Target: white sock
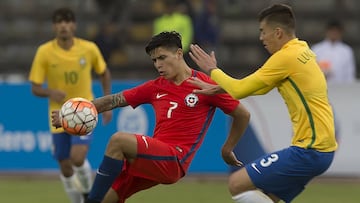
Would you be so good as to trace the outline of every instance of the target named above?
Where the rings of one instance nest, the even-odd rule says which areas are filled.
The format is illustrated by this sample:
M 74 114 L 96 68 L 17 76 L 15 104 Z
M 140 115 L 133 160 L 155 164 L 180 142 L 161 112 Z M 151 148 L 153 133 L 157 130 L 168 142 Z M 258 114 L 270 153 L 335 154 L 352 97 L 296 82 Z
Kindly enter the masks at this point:
M 231 198 L 233 199 L 235 203 L 273 203 L 273 201 L 266 195 L 260 191 L 256 190 L 251 190 L 253 191 L 247 191 L 234 196 Z
M 90 164 L 88 160 L 86 158 L 83 165 L 79 167 L 73 167 L 75 174 L 79 181 L 81 185 L 81 191 L 84 193 L 89 193 L 91 189 L 92 183 L 92 173 Z
M 72 203 L 81 203 L 83 200 L 83 196 L 81 192 L 78 190 L 80 189 L 79 186 L 80 186 L 78 181 L 74 175 L 73 175 L 69 177 L 65 177 L 62 175 L 60 175 L 60 178 L 64 186 L 64 189 Z

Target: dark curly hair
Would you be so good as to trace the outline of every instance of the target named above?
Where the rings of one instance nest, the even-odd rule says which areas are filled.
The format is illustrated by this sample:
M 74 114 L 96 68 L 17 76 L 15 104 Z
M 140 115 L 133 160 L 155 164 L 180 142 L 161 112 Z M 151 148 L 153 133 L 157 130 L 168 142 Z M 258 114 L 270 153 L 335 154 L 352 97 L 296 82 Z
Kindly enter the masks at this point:
M 165 48 L 177 50 L 179 48 L 181 48 L 182 50 L 181 36 L 178 32 L 174 31 L 164 31 L 152 37 L 152 38 L 149 42 L 145 48 L 146 53 L 150 55 L 150 52 L 159 47 L 165 47 Z
M 71 22 L 75 22 L 76 20 L 74 12 L 69 8 L 65 7 L 61 8 L 59 8 L 54 11 L 52 17 L 52 21 L 53 23 L 57 23 L 62 21 Z

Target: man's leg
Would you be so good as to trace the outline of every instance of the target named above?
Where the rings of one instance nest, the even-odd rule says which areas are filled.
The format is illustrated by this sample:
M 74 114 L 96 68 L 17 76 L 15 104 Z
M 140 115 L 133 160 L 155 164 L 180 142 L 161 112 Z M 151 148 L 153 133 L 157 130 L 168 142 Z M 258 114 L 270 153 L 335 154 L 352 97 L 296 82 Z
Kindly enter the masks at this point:
M 71 137 L 72 141 L 70 157 L 71 157 L 72 166 L 74 173 L 74 174 L 78 181 L 80 185 L 80 191 L 84 197 L 84 200 L 87 196 L 91 188 L 92 182 L 92 175 L 91 166 L 88 160 L 87 161 L 87 156 L 89 148 L 89 146 L 91 142 L 92 135 L 88 135 L 86 136 L 73 136 Z
M 102 161 L 96 173 L 96 176 L 91 190 L 87 199 L 86 203 L 94 203 L 101 202 L 117 176 L 121 173 L 126 153 L 127 157 L 127 161 L 136 157 L 137 149 L 137 139 L 133 134 L 123 133 L 118 132 L 113 135 L 110 139 L 104 156 Z
M 82 199 L 82 195 L 79 189 L 81 188 L 80 184 L 77 179 L 75 175 L 72 167 L 72 163 L 70 157 L 71 139 L 71 135 L 64 133 L 57 133 L 59 134 L 54 134 L 52 135 L 52 139 L 54 147 L 53 155 L 56 160 L 58 161 L 60 169 L 61 174 L 60 175 L 60 179 L 63 183 L 64 189 L 71 202 L 72 203 L 81 203 Z
M 229 187 L 232 195 L 237 202 L 247 202 L 246 197 L 260 196 L 262 193 L 246 193 L 247 191 L 251 191 L 257 188 L 261 189 L 273 202 L 277 202 L 281 199 L 285 202 L 290 202 L 303 191 L 305 186 L 311 179 L 327 170 L 331 163 L 334 154 L 330 152 L 326 153 L 319 152 L 315 150 L 296 147 L 289 147 L 284 149 L 264 155 L 250 163 L 248 163 L 245 167 L 231 175 L 229 181 Z M 241 195 L 242 193 L 249 195 Z
M 81 192 L 79 190 L 80 184 L 75 176 L 76 175 L 73 175 L 69 177 L 65 177 L 61 174 L 60 173 L 60 178 L 63 184 L 64 188 L 65 191 L 71 202 L 72 203 L 81 203 L 83 199 L 82 196 Z
M 73 168 L 75 172 L 75 174 L 79 181 L 81 185 L 81 190 L 85 195 L 89 193 L 92 185 L 92 173 L 90 164 L 88 160 L 89 159 L 85 159 L 84 164 L 78 167 L 77 166 L 73 166 Z
M 275 197 L 274 201 L 268 196 L 262 192 L 256 189 L 256 188 L 252 182 L 244 166 L 243 168 L 231 174 L 229 178 L 229 189 L 233 199 L 235 203 L 272 203 L 280 201 Z
M 90 203 L 101 202 L 115 179 L 120 173 L 122 169 L 123 165 L 123 160 L 120 160 L 114 159 L 106 155 L 104 155 L 103 159 L 96 173 L 96 176 L 91 190 L 88 196 L 88 201 L 87 199 L 86 203 Z
M 111 187 L 106 194 L 104 198 L 102 203 L 118 203 L 119 199 L 118 195 L 117 195 L 116 191 L 114 191 Z

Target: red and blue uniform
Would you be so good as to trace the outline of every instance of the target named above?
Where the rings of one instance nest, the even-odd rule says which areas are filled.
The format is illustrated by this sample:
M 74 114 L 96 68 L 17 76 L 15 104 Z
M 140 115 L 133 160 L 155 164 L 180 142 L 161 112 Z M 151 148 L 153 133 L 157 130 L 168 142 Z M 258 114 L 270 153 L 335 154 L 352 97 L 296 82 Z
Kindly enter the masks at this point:
M 154 109 L 156 118 L 156 123 L 153 136 L 137 135 L 138 148 L 137 157 L 132 163 L 126 162 L 122 172 L 115 181 L 112 187 L 117 192 L 121 202 L 136 192 L 160 184 L 168 184 L 176 182 L 185 175 L 194 156 L 201 145 L 215 112 L 216 107 L 220 108 L 224 113 L 228 114 L 234 110 L 238 105 L 240 101 L 233 99 L 229 94 L 220 94 L 212 96 L 194 94 L 193 90 L 197 88 L 186 80 L 178 85 L 162 77 L 149 81 L 137 87 L 124 91 L 123 94 L 128 104 L 135 108 L 142 104 L 151 104 Z M 206 74 L 193 70 L 192 76 L 200 79 L 206 82 L 214 83 Z

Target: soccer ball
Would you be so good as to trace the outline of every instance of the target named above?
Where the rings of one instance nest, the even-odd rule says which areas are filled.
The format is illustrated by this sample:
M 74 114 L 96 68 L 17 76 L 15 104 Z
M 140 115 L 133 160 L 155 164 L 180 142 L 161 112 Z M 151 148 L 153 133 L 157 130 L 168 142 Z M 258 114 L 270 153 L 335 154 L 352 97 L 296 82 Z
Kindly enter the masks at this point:
M 88 134 L 92 132 L 96 126 L 98 121 L 98 113 L 93 103 L 88 100 L 83 98 L 78 97 L 76 98 L 72 98 L 66 101 L 62 106 L 59 112 L 60 120 L 62 126 L 65 131 L 70 134 L 79 136 Z

